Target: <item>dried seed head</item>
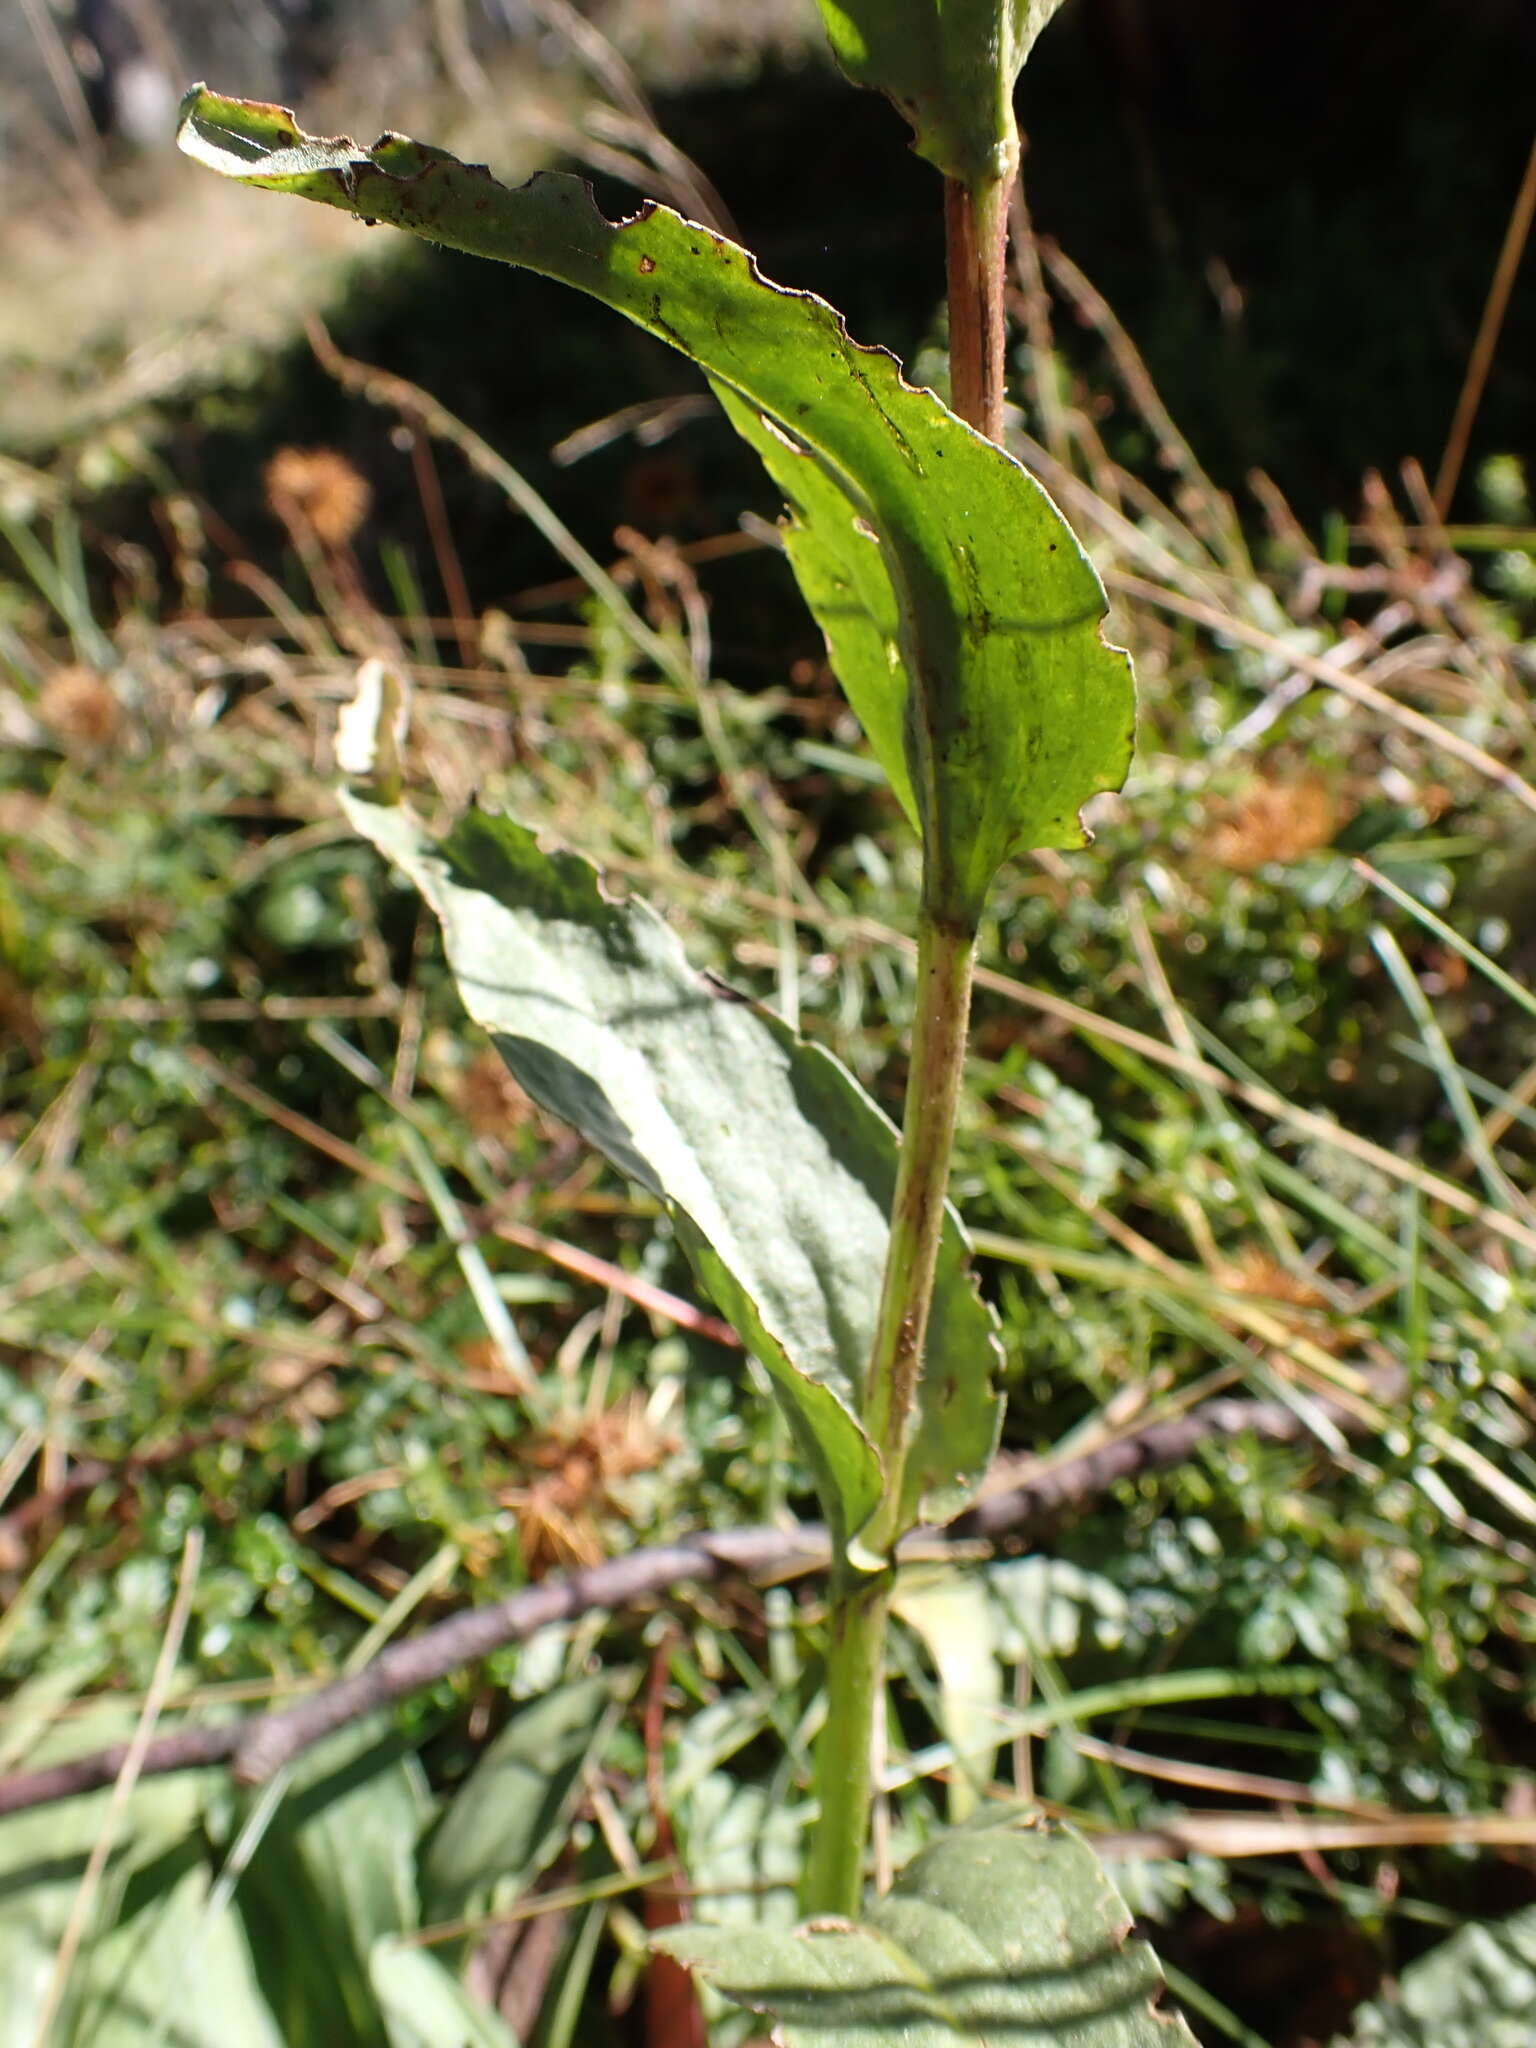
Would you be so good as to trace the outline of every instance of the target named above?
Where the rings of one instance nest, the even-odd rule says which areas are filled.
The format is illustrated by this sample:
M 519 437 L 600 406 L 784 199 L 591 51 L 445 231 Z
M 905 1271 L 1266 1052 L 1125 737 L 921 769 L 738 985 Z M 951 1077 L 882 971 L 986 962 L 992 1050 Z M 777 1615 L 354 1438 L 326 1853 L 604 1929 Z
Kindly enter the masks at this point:
M 1222 1266 L 1217 1276 L 1221 1284 L 1235 1292 L 1304 1308 L 1326 1307 L 1326 1296 L 1319 1288 L 1300 1275 L 1280 1265 L 1270 1252 L 1255 1243 L 1241 1245 L 1233 1259 Z
M 529 1120 L 532 1106 L 498 1054 L 491 1049 L 482 1049 L 459 1078 L 460 1099 L 458 1105 L 477 1137 L 507 1139 Z
M 678 1450 L 677 1441 L 656 1426 L 639 1397 L 631 1393 L 602 1412 L 547 1432 L 521 1450 L 527 1481 L 501 1489 L 497 1497 L 516 1517 L 524 1566 L 532 1578 L 552 1568 L 584 1567 L 598 1562 L 606 1552 L 600 1523 L 623 1512 L 623 1481 L 652 1470 Z
M 291 447 L 280 448 L 265 465 L 264 478 L 268 506 L 285 524 L 296 519 L 305 523 L 324 547 L 340 547 L 351 540 L 367 516 L 372 502 L 370 485 L 344 456 L 326 447 L 308 450 Z
M 1203 853 L 1218 865 L 1240 873 L 1250 873 L 1271 863 L 1289 864 L 1330 844 L 1344 817 L 1338 794 L 1321 776 L 1307 775 L 1289 780 L 1259 780 L 1214 826 L 1205 839 Z
M 57 668 L 41 689 L 36 706 L 37 715 L 60 741 L 77 748 L 104 748 L 118 736 L 123 720 L 122 706 L 110 685 L 96 669 L 79 663 Z

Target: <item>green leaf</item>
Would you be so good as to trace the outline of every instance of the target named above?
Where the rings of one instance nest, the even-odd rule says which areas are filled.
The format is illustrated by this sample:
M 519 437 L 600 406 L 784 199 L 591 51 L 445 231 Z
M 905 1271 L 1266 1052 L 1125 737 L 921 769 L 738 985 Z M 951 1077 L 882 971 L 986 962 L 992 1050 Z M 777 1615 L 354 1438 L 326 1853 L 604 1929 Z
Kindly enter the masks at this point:
M 915 831 L 922 831 L 922 820 L 907 763 L 904 727 L 907 694 L 901 654 L 901 625 L 896 597 L 882 552 L 868 524 L 852 515 L 848 495 L 834 477 L 804 448 L 791 442 L 759 412 L 720 385 L 715 392 L 733 425 L 757 452 L 790 508 L 781 528 L 786 552 L 802 594 L 823 633 L 833 669 L 864 730 L 867 741 Z
M 143 2048 L 163 2019 L 165 2048 L 288 2048 L 258 1988 L 243 1926 L 231 1911 L 206 1915 L 212 1877 L 202 1823 L 204 1803 L 220 1795 L 222 1773 L 200 1772 L 144 1781 L 135 1789 L 51 2041 L 101 2048 Z M 33 2048 L 56 1956 L 92 1848 L 105 1821 L 111 1793 L 105 1789 L 0 1821 L 0 2048 Z M 102 1739 L 123 1736 L 133 1717 L 110 1712 L 87 1714 L 66 1745 L 50 1741 L 32 1758 L 90 1749 L 92 1732 Z
M 526 1889 L 564 1842 L 568 1812 L 581 1785 L 584 1768 L 610 1712 L 611 1692 L 600 1679 L 586 1679 L 553 1691 L 516 1714 L 484 1752 L 448 1806 L 420 1861 L 423 1919 L 434 1922 L 488 1909 L 504 1886 Z
M 1529 2048 L 1536 2011 L 1536 1906 L 1528 1906 L 1500 1921 L 1466 1926 L 1403 1971 L 1396 1996 L 1376 2000 L 1358 2010 L 1352 2048 Z
M 914 149 L 945 174 L 971 184 L 1007 173 L 1017 149 L 1012 100 L 1017 77 L 1039 35 L 1063 0 L 818 0 L 834 54 L 854 82 L 886 93 L 914 128 Z
M 844 1068 L 764 1009 L 692 970 L 675 936 L 644 903 L 606 898 L 591 865 L 573 855 L 542 851 L 531 831 L 509 819 L 474 811 L 439 845 L 406 812 L 344 798 L 347 815 L 416 884 L 442 921 L 448 955 L 467 1009 L 489 1032 L 520 1084 L 667 1206 L 695 1271 L 773 1377 L 832 1521 L 855 1533 L 879 1499 L 881 1462 L 859 1423 L 861 1379 L 871 1347 L 896 1163 L 895 1131 Z M 1001 1407 L 990 1383 L 998 1362 L 994 1319 L 975 1294 L 962 1227 L 950 1210 L 944 1232 L 916 1439 L 907 1470 L 905 1520 L 956 1513 L 980 1480 L 994 1449 Z
M 830 305 L 763 280 L 746 250 L 658 205 L 616 225 L 602 218 L 580 180 L 546 174 L 515 191 L 429 147 L 388 135 L 370 152 L 345 139 L 324 143 L 303 135 L 283 109 L 221 98 L 198 87 L 184 102 L 180 146 L 222 174 L 392 223 L 448 246 L 529 267 L 590 293 L 694 359 L 796 506 L 789 550 L 875 752 L 925 837 L 930 911 L 972 928 L 1000 863 L 1031 848 L 1081 845 L 1080 806 L 1096 792 L 1120 786 L 1130 761 L 1134 708 L 1128 659 L 1100 638 L 1106 602 L 1097 575 L 1047 494 L 1014 460 L 957 418 L 929 391 L 911 388 L 888 353 L 855 345 Z
M 119 1922 L 87 1943 L 76 1976 L 73 2040 L 87 2048 L 260 2048 L 299 2048 L 299 2038 L 281 2033 L 261 1992 L 242 1923 L 229 1908 L 206 1915 L 214 1876 L 199 1840 L 187 1842 L 181 1856 L 166 1858 L 168 1882 L 162 1888 L 147 1870 L 130 1890 Z
M 950 1831 L 916 1857 L 859 1923 L 823 1919 L 806 1923 L 792 1933 L 687 1927 L 656 1936 L 656 1945 L 696 1969 L 736 2002 L 772 2016 L 787 2048 L 950 2048 L 1193 2048 L 1182 2020 L 1153 2010 L 1163 1979 L 1149 1948 L 1126 1940 L 1131 1920 L 1101 1865 L 1076 1834 L 1011 1814 Z
M 517 2040 L 501 2019 L 472 1996 L 451 1974 L 431 1951 L 387 1938 L 374 1945 L 370 1963 L 372 1982 L 388 2027 L 389 2048 L 517 2048 Z
M 106 1819 L 112 1792 L 105 1789 L 0 1818 L 0 2048 L 33 2048 L 56 1957 L 88 1860 Z M 159 1870 L 161 1882 L 147 1881 L 139 1893 L 146 1912 L 138 1937 L 145 1945 L 145 1977 L 126 1974 L 133 1944 L 104 1951 L 100 1974 L 90 1962 L 77 1967 L 65 2011 L 74 2012 L 85 1999 L 100 2018 L 112 1997 L 122 2002 L 150 1996 L 161 1951 L 149 1943 L 154 1900 L 182 1874 L 186 1844 L 199 1841 L 205 1808 L 223 1782 L 221 1772 L 203 1771 L 142 1780 L 122 1815 L 98 1899 L 94 1925 L 102 1929 L 115 1925 L 127 1889 L 144 1871 Z M 94 1703 L 75 1721 L 51 1731 L 26 1754 L 29 1767 L 41 1767 L 129 1737 L 136 1717 L 116 1702 Z M 214 2048 L 218 2035 L 192 2032 L 185 2039 Z M 87 1949 L 102 1947 L 103 1936 L 93 1935 Z M 59 2028 L 60 2043 L 69 2041 L 68 2030 Z
M 263 1988 L 290 2048 L 388 2048 L 387 2031 L 371 1981 L 370 1956 L 378 1939 L 416 1927 L 418 1920 L 414 1852 L 427 1805 L 419 1770 L 376 1719 L 341 1733 L 301 1758 L 235 1892 Z

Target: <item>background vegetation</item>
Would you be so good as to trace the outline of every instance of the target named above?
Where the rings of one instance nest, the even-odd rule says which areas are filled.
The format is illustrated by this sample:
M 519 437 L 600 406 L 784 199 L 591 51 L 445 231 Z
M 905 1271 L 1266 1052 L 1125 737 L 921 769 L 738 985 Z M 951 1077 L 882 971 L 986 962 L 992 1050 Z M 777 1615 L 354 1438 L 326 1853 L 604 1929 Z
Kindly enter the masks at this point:
M 0 564 L 0 1137 L 0 1760 L 10 1770 L 103 1740 L 148 1697 L 165 1718 L 293 1698 L 399 1635 L 577 1562 L 803 1507 L 801 1478 L 653 1212 L 517 1096 L 459 1017 L 429 924 L 332 809 L 335 719 L 369 635 L 396 637 L 417 690 L 413 778 L 444 808 L 500 796 L 679 913 L 694 959 L 788 1008 L 898 1104 L 913 852 L 867 766 L 765 523 L 775 509 L 669 359 L 541 287 L 362 241 L 340 261 L 295 210 L 199 182 L 239 225 L 211 258 L 241 320 L 209 312 L 189 259 L 144 276 L 190 228 L 112 144 L 74 214 L 99 269 L 13 226 Z M 1533 1214 L 1536 527 L 1515 419 L 1529 388 L 1531 294 L 1517 292 L 1448 531 L 1433 476 L 1522 163 L 1492 105 L 1487 148 L 1452 147 L 1457 68 L 1528 33 L 1490 6 L 1440 58 L 1445 91 L 1410 100 L 1401 31 L 1375 47 L 1397 155 L 1381 170 L 1373 101 L 1319 127 L 1331 183 L 1290 176 L 1251 136 L 1332 106 L 1347 50 L 1294 21 L 1251 35 L 1119 33 L 1087 4 L 1042 43 L 1027 189 L 1063 247 L 1020 239 L 1016 438 L 1096 552 L 1142 680 L 1141 748 L 1128 791 L 1098 807 L 1094 848 L 1017 871 L 989 936 L 957 1190 L 1006 1328 L 1011 1470 L 1026 1474 L 1237 1389 L 1289 1405 L 1305 1432 L 1289 1447 L 1212 1431 L 1181 1469 L 1125 1483 L 1034 1553 L 978 1572 L 984 1606 L 911 1602 L 889 1773 L 889 1859 L 899 1864 L 966 1774 L 958 1641 L 984 1640 L 1008 1685 L 972 1750 L 1094 1831 L 1211 2037 L 1298 2044 L 1351 2030 L 1354 2005 L 1453 1928 L 1532 1903 Z M 816 1584 L 685 1592 L 652 1613 L 563 1627 L 416 1695 L 376 1748 L 318 1764 L 309 1808 L 248 1801 L 200 1778 L 140 1798 L 92 1910 L 172 1944 L 227 1884 L 279 2039 L 413 2039 L 369 1968 L 369 1942 L 429 1925 L 517 2038 L 604 2039 L 610 2011 L 642 2030 L 640 1936 L 671 1830 L 710 1912 L 783 1910 L 820 1663 Z M 738 100 L 719 87 L 663 109 L 776 277 L 820 286 L 939 381 L 937 228 L 923 183 L 856 181 L 862 122 L 895 127 L 804 60 Z M 619 150 L 692 211 L 711 203 L 601 63 L 573 61 L 555 9 L 531 49 L 472 19 L 466 79 L 442 42 L 380 116 L 464 143 L 504 85 L 611 181 Z M 711 680 L 683 695 L 638 663 L 610 604 L 398 388 L 340 382 L 287 336 L 328 275 L 345 346 L 428 387 L 511 459 Z M 46 1984 L 101 1822 L 99 1801 L 12 1823 L 1 1934 Z M 1106 66 L 1130 151 L 1069 174 Z M 391 1907 L 324 1900 L 338 1846 L 391 1877 Z M 97 1981 L 62 2012 L 78 2040 L 140 2039 Z M 332 1929 L 318 1973 L 292 1960 L 295 1899 Z M 1168 137 L 1198 116 L 1221 175 L 1207 187 Z M 200 1893 L 165 1863 L 193 1815 L 207 1850 Z M 235 360 L 226 333 L 263 305 L 269 353 Z M 47 307 L 75 321 L 68 354 L 38 338 Z M 806 48 L 791 19 L 762 10 L 780 54 Z M 676 43 L 633 45 L 674 86 Z M 619 39 L 668 25 L 616 9 Z M 1371 247 L 1388 198 L 1402 239 Z

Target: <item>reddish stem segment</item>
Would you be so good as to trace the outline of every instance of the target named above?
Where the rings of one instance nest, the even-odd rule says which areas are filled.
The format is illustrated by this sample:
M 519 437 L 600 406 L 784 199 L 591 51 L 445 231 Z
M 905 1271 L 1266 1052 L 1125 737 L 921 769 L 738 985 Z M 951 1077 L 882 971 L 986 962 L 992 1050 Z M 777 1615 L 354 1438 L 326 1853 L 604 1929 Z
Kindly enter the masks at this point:
M 1006 352 L 1005 298 L 1008 209 L 1012 178 L 971 187 L 954 178 L 945 180 L 947 278 L 952 408 L 991 441 L 1003 441 Z

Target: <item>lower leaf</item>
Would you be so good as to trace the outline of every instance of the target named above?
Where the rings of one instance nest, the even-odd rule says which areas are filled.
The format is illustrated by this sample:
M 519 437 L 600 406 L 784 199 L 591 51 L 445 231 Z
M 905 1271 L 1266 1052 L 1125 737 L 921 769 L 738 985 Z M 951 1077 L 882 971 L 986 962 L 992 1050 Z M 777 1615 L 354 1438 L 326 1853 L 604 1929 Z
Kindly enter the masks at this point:
M 1350 2048 L 1528 2048 L 1536 2028 L 1536 1906 L 1528 1906 L 1500 1921 L 1466 1926 L 1404 1970 L 1395 1992 L 1358 2009 Z
M 897 1134 L 843 1066 L 758 1005 L 693 970 L 674 935 L 643 902 L 610 900 L 588 862 L 540 848 L 533 832 L 510 819 L 474 810 L 439 844 L 407 812 L 344 796 L 348 816 L 418 887 L 439 916 L 460 994 L 524 1088 L 665 1204 L 702 1282 L 772 1376 L 834 1527 L 851 1537 L 880 1497 L 881 1461 L 860 1424 L 862 1377 L 871 1348 L 896 1170 Z M 976 1294 L 958 1217 L 948 1212 L 919 1409 L 912 1514 L 958 1513 L 988 1467 L 1000 1425 L 995 1320 Z
M 791 1932 L 688 1927 L 657 1937 L 657 1943 L 741 2004 L 771 2016 L 788 2048 L 945 2048 L 1194 2048 L 1183 2019 L 1154 2008 L 1164 1985 L 1157 1961 L 1145 1944 L 1127 1940 L 1131 1918 L 1095 1855 L 1074 1832 L 1010 1810 L 951 1831 L 919 1854 L 860 1922 L 814 1920 Z

